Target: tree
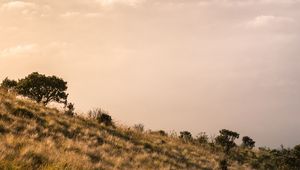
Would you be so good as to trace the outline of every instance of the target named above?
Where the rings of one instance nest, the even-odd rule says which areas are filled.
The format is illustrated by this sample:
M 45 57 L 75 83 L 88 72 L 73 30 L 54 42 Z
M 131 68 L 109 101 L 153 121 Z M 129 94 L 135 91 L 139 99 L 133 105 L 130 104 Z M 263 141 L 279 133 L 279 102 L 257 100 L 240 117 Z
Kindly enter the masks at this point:
M 224 147 L 226 153 L 228 153 L 230 149 L 236 146 L 235 142 L 234 141 L 239 138 L 239 134 L 236 132 L 231 131 L 229 130 L 223 129 L 219 131 L 220 133 L 220 135 L 216 137 L 216 143 Z
M 244 136 L 242 139 L 242 143 L 243 141 L 242 146 L 252 149 L 254 146 L 255 148 L 255 141 L 251 138 L 247 136 Z
M 1 87 L 7 89 L 12 89 L 16 87 L 18 83 L 17 81 L 8 79 L 8 77 L 6 77 L 2 82 L 0 86 Z
M 62 103 L 66 105 L 67 104 L 67 100 L 68 94 L 66 93 L 67 87 L 67 82 L 66 82 L 62 79 L 55 76 L 46 76 L 37 72 L 34 72 L 29 75 L 23 79 L 19 80 L 19 81 L 16 87 L 17 92 L 22 95 L 30 98 L 34 100 L 39 103 L 41 103 L 46 106 L 49 102 L 53 102 Z

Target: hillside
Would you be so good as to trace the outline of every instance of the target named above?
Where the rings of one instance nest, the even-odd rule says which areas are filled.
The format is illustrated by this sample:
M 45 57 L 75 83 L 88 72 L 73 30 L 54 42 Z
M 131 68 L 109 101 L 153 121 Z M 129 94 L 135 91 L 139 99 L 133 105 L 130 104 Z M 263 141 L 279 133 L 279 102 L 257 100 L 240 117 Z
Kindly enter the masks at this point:
M 203 169 L 207 170 L 212 169 L 267 169 L 298 170 L 300 166 L 300 144 L 291 149 L 282 147 L 281 149 L 257 148 L 253 149 L 245 146 L 232 143 L 231 149 L 227 150 L 220 142 L 225 141 L 229 144 L 228 137 L 219 135 L 209 141 L 207 137 L 203 138 L 199 137 L 193 138 L 189 132 L 181 132 L 180 137 L 176 133 L 168 134 L 163 131 L 144 131 L 140 126 L 130 127 L 114 123 L 103 122 L 99 121 L 99 117 L 86 117 L 70 114 L 70 111 L 61 111 L 55 108 L 49 108 L 9 91 L 0 88 L 0 169 L 14 170 L 19 169 L 114 169 Z M 239 134 L 234 132 L 223 129 L 220 133 L 228 133 L 231 137 L 235 136 L 238 138 Z M 111 121 L 110 115 L 109 116 L 104 119 Z M 106 114 L 101 113 L 102 116 Z
M 48 108 L 26 99 L 20 99 L 14 94 L 0 89 L 0 169 L 218 169 L 220 159 L 224 155 L 214 153 L 206 147 L 184 142 L 178 138 L 153 132 L 142 132 L 120 125 L 116 125 L 116 127 L 107 127 L 96 122 L 98 121 L 76 116 L 72 117 L 68 116 L 55 109 Z M 232 165 L 234 169 L 244 168 L 234 163 Z

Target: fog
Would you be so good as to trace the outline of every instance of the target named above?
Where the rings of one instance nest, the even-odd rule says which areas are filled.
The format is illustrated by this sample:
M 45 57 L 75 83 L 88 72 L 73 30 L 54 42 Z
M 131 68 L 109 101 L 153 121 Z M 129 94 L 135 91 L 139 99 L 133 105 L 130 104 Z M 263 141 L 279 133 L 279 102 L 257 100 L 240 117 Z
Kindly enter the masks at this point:
M 256 141 L 258 146 L 278 147 L 282 144 L 290 147 L 300 143 L 299 109 L 300 105 L 300 48 L 300 0 L 145 0 L 70 0 L 62 1 L 40 0 L 24 1 L 0 0 L 0 79 L 7 77 L 16 79 L 21 78 L 34 71 L 49 75 L 56 75 L 68 81 L 70 101 L 74 102 L 77 111 L 83 113 L 93 108 L 100 107 L 108 111 L 118 123 L 130 125 L 141 123 L 148 129 L 174 131 L 188 130 L 195 134 L 204 131 L 211 135 L 217 135 L 219 130 L 225 128 L 239 132 L 243 136 L 248 135 Z

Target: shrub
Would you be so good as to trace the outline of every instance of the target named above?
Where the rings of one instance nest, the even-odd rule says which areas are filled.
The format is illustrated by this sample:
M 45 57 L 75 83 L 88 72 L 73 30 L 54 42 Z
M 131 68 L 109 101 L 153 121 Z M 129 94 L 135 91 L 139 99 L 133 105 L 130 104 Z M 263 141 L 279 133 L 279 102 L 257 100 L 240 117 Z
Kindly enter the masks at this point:
M 158 133 L 162 136 L 168 136 L 168 134 L 163 130 L 159 130 Z
M 150 151 L 154 148 L 153 147 L 150 143 L 145 143 L 143 144 L 145 149 L 149 151 Z
M 0 125 L 0 135 L 6 133 L 7 131 L 7 130 L 1 123 Z
M 239 134 L 236 132 L 231 131 L 229 130 L 223 129 L 219 131 L 220 133 L 220 135 L 216 137 L 216 140 L 215 138 L 217 144 L 221 145 L 224 149 L 226 153 L 228 153 L 230 149 L 236 146 L 235 142 L 234 141 L 239 138 Z
M 228 161 L 226 159 L 222 159 L 221 161 L 220 159 L 219 165 L 220 169 L 223 170 L 227 170 L 228 168 Z
M 196 137 L 196 142 L 198 142 L 200 144 L 207 144 L 208 142 L 208 137 L 206 133 L 204 132 L 199 133 Z
M 100 114 L 97 118 L 98 122 L 101 123 L 105 124 L 107 126 L 112 126 L 113 124 L 111 116 L 105 113 Z
M 300 158 L 300 143 L 298 146 L 297 144 L 294 148 L 294 153 L 298 158 L 299 160 Z
M 91 119 L 97 119 L 97 117 L 98 117 L 102 114 L 107 112 L 104 111 L 100 108 L 95 108 L 97 109 L 93 109 L 88 112 L 88 117 Z
M 22 117 L 23 118 L 32 119 L 36 117 L 32 112 L 24 108 L 19 108 L 15 109 L 12 113 L 14 116 Z
M 107 126 L 113 126 L 113 122 L 111 117 L 108 113 L 104 111 L 100 108 L 95 108 L 97 109 L 90 110 L 88 113 L 88 117 L 92 119 L 96 119 L 99 123 L 104 124 Z
M 181 133 L 180 131 L 180 135 L 179 138 L 182 139 L 186 142 L 190 141 L 194 138 L 192 138 L 192 134 L 190 132 L 186 131 L 182 131 Z
M 72 103 L 68 103 L 67 106 L 67 110 L 65 112 L 66 115 L 70 116 L 74 116 L 75 114 L 74 109 L 75 111 L 74 104 Z
M 300 168 L 300 145 L 296 145 L 293 150 L 294 154 L 296 158 L 296 162 L 295 162 L 297 166 L 299 166 Z
M 252 149 L 254 146 L 255 148 L 255 141 L 251 138 L 247 136 L 244 136 L 242 139 L 242 143 L 243 141 L 242 146 L 244 147 Z
M 133 125 L 135 126 L 133 127 L 136 131 L 143 132 L 144 130 L 144 125 L 142 124 L 135 124 L 137 125 Z

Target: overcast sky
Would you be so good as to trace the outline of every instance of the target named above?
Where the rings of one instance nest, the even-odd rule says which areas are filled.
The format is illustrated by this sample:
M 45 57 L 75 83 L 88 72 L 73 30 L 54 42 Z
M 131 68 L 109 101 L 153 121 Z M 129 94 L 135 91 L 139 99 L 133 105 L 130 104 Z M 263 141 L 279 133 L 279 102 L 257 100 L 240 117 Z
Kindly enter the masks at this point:
M 211 135 L 218 134 L 219 129 L 226 128 L 254 138 L 259 146 L 277 147 L 281 144 L 292 146 L 300 143 L 300 25 L 300 0 L 63 0 L 29 0 L 25 1 L 7 0 L 0 0 L 0 79 L 7 77 L 18 79 L 34 71 L 49 75 L 56 75 L 68 81 L 70 97 L 79 112 L 85 112 L 92 108 L 101 107 L 109 111 L 119 123 L 130 125 L 141 123 L 154 130 L 188 130 L 195 134 L 204 131 Z

